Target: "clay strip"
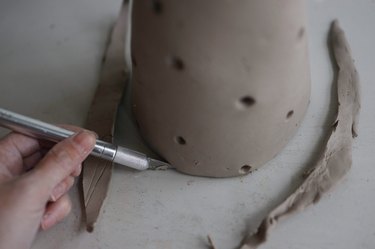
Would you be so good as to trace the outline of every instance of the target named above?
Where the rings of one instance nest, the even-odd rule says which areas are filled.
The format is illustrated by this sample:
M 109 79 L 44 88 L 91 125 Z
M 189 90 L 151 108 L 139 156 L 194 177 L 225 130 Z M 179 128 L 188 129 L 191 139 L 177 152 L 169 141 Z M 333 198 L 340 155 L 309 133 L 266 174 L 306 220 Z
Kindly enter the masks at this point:
M 127 83 L 129 76 L 128 70 L 125 63 L 125 41 L 129 12 L 129 7 L 127 1 L 124 1 L 121 11 L 111 33 L 109 41 L 103 58 L 101 70 L 100 81 L 89 112 L 85 127 L 96 132 L 101 140 L 113 142 L 114 127 L 118 106 Z M 88 231 L 92 231 L 95 223 L 100 213 L 101 208 L 106 197 L 111 177 L 113 165 L 112 163 L 92 157 L 90 157 L 84 162 L 82 183 L 86 217 L 86 225 Z
M 337 81 L 338 93 L 338 111 L 336 120 L 332 127 L 332 131 L 323 154 L 315 167 L 309 171 L 309 174 L 300 187 L 281 204 L 269 213 L 267 217 L 263 220 L 256 233 L 250 235 L 244 239 L 240 246 L 241 249 L 252 249 L 256 248 L 267 240 L 270 230 L 275 227 L 279 219 L 304 209 L 308 206 L 319 201 L 322 195 L 333 187 L 338 181 L 344 177 L 351 167 L 352 161 L 352 144 L 353 138 L 357 136 L 360 105 L 359 82 L 358 74 L 355 68 L 349 47 L 344 34 L 336 20 L 332 24 L 330 32 L 331 43 L 338 70 L 338 77 Z

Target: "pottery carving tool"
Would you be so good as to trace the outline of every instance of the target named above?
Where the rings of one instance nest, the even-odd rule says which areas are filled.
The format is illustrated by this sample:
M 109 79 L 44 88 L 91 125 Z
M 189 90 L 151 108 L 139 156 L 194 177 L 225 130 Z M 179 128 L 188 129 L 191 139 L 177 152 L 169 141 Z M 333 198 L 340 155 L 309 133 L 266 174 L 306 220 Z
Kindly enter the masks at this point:
M 75 132 L 50 124 L 19 114 L 0 108 L 0 126 L 31 137 L 39 139 L 43 139 L 54 142 L 58 142 L 75 134 Z M 154 169 L 167 168 L 171 168 L 171 165 L 165 162 L 151 158 L 140 152 L 106 142 L 97 139 L 96 144 L 90 155 L 103 159 L 138 170 Z

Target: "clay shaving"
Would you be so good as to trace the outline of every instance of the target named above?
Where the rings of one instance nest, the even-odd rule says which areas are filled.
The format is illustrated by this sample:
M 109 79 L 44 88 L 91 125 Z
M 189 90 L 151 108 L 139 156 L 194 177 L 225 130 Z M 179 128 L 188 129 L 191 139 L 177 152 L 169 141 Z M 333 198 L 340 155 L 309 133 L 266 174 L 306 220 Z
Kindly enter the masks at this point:
M 125 63 L 125 53 L 124 49 L 125 39 L 129 9 L 128 5 L 125 1 L 120 12 L 120 14 L 112 30 L 103 59 L 100 75 L 100 81 L 90 108 L 85 127 L 96 132 L 101 140 L 113 143 L 114 124 L 115 124 L 118 105 L 121 100 L 122 94 L 126 86 L 127 78 L 129 76 Z M 84 164 L 83 170 L 82 187 L 84 200 L 87 229 L 90 233 L 93 230 L 103 204 L 106 197 L 112 174 L 113 163 L 93 157 L 89 157 Z
M 256 233 L 248 236 L 243 240 L 240 246 L 241 249 L 254 249 L 266 241 L 271 229 L 275 227 L 280 218 L 285 217 L 298 211 L 302 211 L 306 207 L 319 201 L 322 195 L 333 187 L 339 180 L 343 178 L 350 168 L 352 163 L 352 144 L 353 138 L 357 136 L 360 106 L 359 83 L 358 73 L 355 68 L 348 43 L 347 42 L 344 33 L 340 27 L 336 19 L 332 24 L 330 32 L 331 44 L 333 52 L 338 68 L 338 77 L 337 81 L 338 95 L 338 111 L 336 120 L 332 127 L 332 132 L 330 136 L 325 149 L 316 165 L 309 172 L 308 176 L 299 188 L 282 203 L 269 213 L 267 217 L 263 220 Z
M 209 246 L 209 249 L 216 249 L 216 247 L 210 235 L 208 235 L 207 238 Z

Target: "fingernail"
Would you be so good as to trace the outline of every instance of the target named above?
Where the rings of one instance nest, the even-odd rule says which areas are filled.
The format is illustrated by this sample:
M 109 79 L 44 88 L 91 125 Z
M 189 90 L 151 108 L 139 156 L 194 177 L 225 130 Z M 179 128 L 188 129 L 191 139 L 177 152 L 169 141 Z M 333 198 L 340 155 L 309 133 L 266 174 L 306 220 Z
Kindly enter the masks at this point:
M 65 182 L 62 182 L 58 184 L 53 190 L 51 196 L 52 201 L 56 201 L 59 198 L 64 194 L 66 190 L 66 186 Z
M 86 154 L 89 153 L 92 149 L 96 141 L 95 137 L 93 133 L 85 130 L 83 130 L 74 135 L 73 140 L 80 148 L 83 151 L 81 152 Z
M 45 230 L 51 227 L 56 221 L 55 217 L 49 213 L 46 213 L 43 217 L 42 219 L 41 226 L 43 230 Z

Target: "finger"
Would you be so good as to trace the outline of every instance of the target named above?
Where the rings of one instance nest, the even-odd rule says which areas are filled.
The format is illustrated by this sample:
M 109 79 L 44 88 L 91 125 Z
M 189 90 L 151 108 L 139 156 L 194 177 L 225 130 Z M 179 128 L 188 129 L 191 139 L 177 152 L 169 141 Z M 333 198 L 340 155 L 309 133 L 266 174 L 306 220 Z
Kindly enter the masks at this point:
M 49 203 L 47 206 L 45 214 L 43 216 L 41 223 L 41 227 L 44 231 L 50 228 L 62 220 L 70 213 L 72 206 L 69 196 L 66 194 L 59 199 L 55 202 Z
M 69 176 L 66 178 L 55 187 L 52 192 L 51 196 L 51 200 L 54 201 L 58 200 L 59 198 L 68 192 L 70 188 L 74 185 L 74 177 L 70 176 Z
M 98 138 L 98 135 L 94 132 L 90 131 L 80 127 L 66 124 L 59 124 L 56 126 L 58 126 L 67 130 L 73 131 L 73 132 L 77 133 L 84 130 L 94 133 L 97 138 Z M 39 140 L 40 147 L 43 149 L 48 151 L 50 149 L 57 143 L 55 142 L 54 142 L 42 139 L 43 140 Z
M 72 176 L 76 177 L 80 175 L 82 170 L 82 164 L 79 164 L 76 168 L 72 174 Z
M 59 124 L 58 126 L 71 131 L 78 132 L 85 130 L 94 134 L 97 139 L 99 137 L 97 133 L 95 131 L 87 130 L 81 127 L 76 126 L 67 124 Z
M 33 168 L 41 159 L 44 156 L 42 152 L 40 151 L 38 151 L 33 154 L 23 159 L 23 165 L 24 171 L 27 171 Z
M 86 131 L 82 131 L 66 139 L 55 145 L 38 164 L 33 171 L 32 177 L 35 177 L 36 184 L 39 184 L 40 189 L 48 190 L 47 197 L 48 199 L 54 187 L 69 175 L 71 175 L 77 166 L 82 163 L 85 158 L 89 155 L 95 144 L 96 138 L 92 133 Z
M 19 175 L 23 170 L 23 158 L 31 155 L 38 151 L 40 148 L 39 144 L 37 140 L 17 133 L 10 133 L 1 140 L 0 141 L 0 164 L 7 168 L 12 175 Z
M 65 124 L 58 124 L 57 126 L 74 132 L 77 133 L 85 129 L 82 128 L 77 126 L 76 126 Z M 40 139 L 39 142 L 41 148 L 49 149 L 53 147 L 56 143 L 57 142 L 49 141 L 44 139 Z
M 8 153 L 12 153 L 14 157 L 14 155 L 21 155 L 22 158 L 25 157 L 29 156 L 34 153 L 40 149 L 39 143 L 37 139 L 26 136 L 18 133 L 12 132 L 11 132 L 1 140 L 0 141 L 0 145 L 5 148 L 5 149 Z

